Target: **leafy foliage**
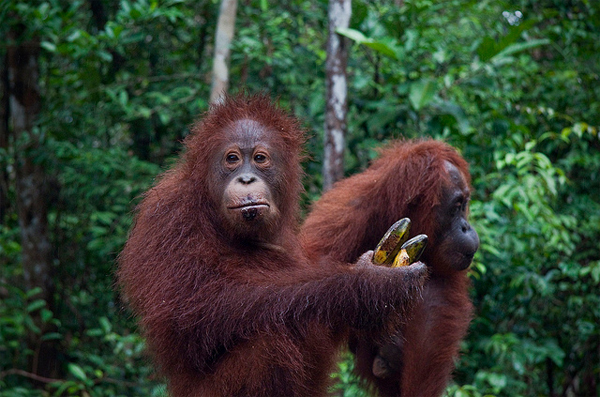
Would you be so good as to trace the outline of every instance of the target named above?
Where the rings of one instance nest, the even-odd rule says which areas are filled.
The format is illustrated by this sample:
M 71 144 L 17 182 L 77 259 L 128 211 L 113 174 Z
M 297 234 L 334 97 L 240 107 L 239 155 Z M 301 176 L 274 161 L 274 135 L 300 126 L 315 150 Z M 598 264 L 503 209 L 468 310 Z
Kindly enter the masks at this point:
M 469 0 L 381 2 L 354 1 L 351 28 L 338 32 L 352 42 L 350 61 L 347 174 L 362 170 L 375 155 L 379 146 L 394 138 L 430 136 L 450 142 L 471 162 L 474 191 L 470 215 L 483 243 L 471 271 L 476 313 L 449 396 L 596 395 L 600 392 L 599 356 L 600 348 L 600 175 L 600 75 L 600 7 L 596 1 Z M 38 299 L 39 291 L 24 289 L 17 210 L 11 200 L 0 234 L 0 396 L 90 395 L 164 395 L 164 384 L 154 376 L 143 350 L 144 344 L 113 289 L 114 260 L 126 238 L 136 200 L 162 168 L 171 163 L 192 120 L 207 107 L 213 41 L 218 1 L 151 0 L 91 1 L 38 0 L 3 2 L 0 6 L 1 34 L 23 23 L 29 36 L 39 38 L 43 108 L 35 131 L 41 143 L 35 158 L 44 163 L 52 193 L 48 197 L 56 292 L 52 303 Z M 231 88 L 269 92 L 302 119 L 312 135 L 307 147 L 312 161 L 306 162 L 306 204 L 319 197 L 324 101 L 324 74 L 327 1 L 297 0 L 284 2 L 240 1 L 231 64 Z M 52 379 L 36 383 L 26 371 L 37 354 L 27 341 L 33 334 L 58 343 L 60 367 Z M 346 359 L 335 376 L 339 395 L 363 395 Z M 14 198 L 14 144 L 0 150 L 0 163 L 7 172 L 10 198 Z

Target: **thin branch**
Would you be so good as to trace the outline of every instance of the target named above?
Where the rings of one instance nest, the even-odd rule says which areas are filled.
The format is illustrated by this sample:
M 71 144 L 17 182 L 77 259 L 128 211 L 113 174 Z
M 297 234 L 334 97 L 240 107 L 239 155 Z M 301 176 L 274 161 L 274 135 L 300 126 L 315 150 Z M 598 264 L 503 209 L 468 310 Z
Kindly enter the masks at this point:
M 49 378 L 45 377 L 19 369 L 14 368 L 6 371 L 0 372 L 0 380 L 9 375 L 18 375 L 22 376 L 41 382 L 45 383 L 60 382 L 64 382 L 64 379 L 57 379 Z
M 36 374 L 19 369 L 14 368 L 6 371 L 0 372 L 0 380 L 10 375 L 18 375 L 32 379 L 41 382 L 45 383 L 66 382 L 66 379 L 57 379 L 44 377 Z M 103 377 L 94 380 L 94 384 L 107 383 L 116 384 L 125 386 L 130 387 L 134 387 L 139 386 L 139 383 L 121 380 L 107 377 Z

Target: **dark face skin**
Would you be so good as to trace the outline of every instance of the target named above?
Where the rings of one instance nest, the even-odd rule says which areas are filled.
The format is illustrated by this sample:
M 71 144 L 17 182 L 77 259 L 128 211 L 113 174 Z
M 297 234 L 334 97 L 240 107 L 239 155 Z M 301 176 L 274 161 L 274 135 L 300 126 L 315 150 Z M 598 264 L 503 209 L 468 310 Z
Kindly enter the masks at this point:
M 267 238 L 275 230 L 279 215 L 279 171 L 282 167 L 281 158 L 272 145 L 273 139 L 272 133 L 256 121 L 245 119 L 237 121 L 225 129 L 226 142 L 215 156 L 214 188 L 215 198 L 220 203 L 219 210 L 222 218 L 236 237 L 256 239 Z
M 467 220 L 470 191 L 464 176 L 453 164 L 446 162 L 446 169 L 449 175 L 450 183 L 442 192 L 441 203 L 437 211 L 437 216 L 440 222 L 440 231 L 435 246 L 433 255 L 435 262 L 446 264 L 448 270 L 462 271 L 468 268 L 472 261 L 473 257 L 479 246 L 479 239 L 477 233 L 471 226 Z

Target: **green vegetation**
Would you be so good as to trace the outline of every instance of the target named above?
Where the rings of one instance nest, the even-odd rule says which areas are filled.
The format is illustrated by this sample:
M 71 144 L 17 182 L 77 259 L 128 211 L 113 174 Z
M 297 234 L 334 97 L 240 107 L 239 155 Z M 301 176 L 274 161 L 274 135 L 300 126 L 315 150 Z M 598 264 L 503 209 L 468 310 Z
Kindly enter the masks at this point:
M 470 215 L 483 243 L 471 271 L 476 311 L 449 396 L 600 395 L 600 68 L 600 3 L 592 0 L 443 0 L 383 1 L 355 0 L 351 28 L 340 32 L 354 42 L 350 50 L 347 174 L 358 172 L 376 155 L 376 148 L 393 138 L 431 136 L 455 145 L 471 164 L 474 189 Z M 8 0 L 0 5 L 0 33 L 3 37 L 23 23 L 25 37 L 39 39 L 41 110 L 32 135 L 11 136 L 8 145 L 0 147 L 0 163 L 9 198 L 0 227 L 0 396 L 162 396 L 165 392 L 143 353 L 143 342 L 113 288 L 115 259 L 126 238 L 137 197 L 152 184 L 154 177 L 174 160 L 190 123 L 207 108 L 218 1 L 171 0 L 71 1 L 62 0 Z M 305 205 L 320 195 L 325 83 L 326 1 L 294 0 L 283 2 L 250 0 L 240 2 L 231 61 L 231 87 L 244 87 L 249 92 L 266 91 L 301 118 L 312 135 L 307 148 Z M 15 184 L 15 159 L 22 148 L 44 168 L 48 189 L 48 233 L 52 248 L 53 300 L 40 299 L 40 290 L 25 288 Z M 33 380 L 29 371 L 39 359 L 39 340 L 50 343 L 56 367 L 48 378 Z M 345 360 L 336 376 L 340 396 L 362 395 Z M 8 47 L 5 39 L 0 52 L 3 60 Z

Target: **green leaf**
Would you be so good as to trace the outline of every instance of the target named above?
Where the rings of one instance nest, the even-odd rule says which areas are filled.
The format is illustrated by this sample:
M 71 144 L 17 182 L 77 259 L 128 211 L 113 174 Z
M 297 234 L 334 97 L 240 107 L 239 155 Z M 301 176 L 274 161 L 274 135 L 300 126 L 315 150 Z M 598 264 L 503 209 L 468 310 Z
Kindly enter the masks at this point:
M 73 42 L 82 37 L 81 30 L 77 29 L 79 30 L 76 30 L 67 37 L 66 40 L 68 42 Z
M 121 2 L 121 6 L 122 12 L 126 13 L 124 14 L 129 14 L 131 11 L 131 7 L 128 1 L 122 0 Z
M 600 261 L 596 261 L 589 264 L 591 268 L 591 275 L 593 280 L 596 284 L 600 283 Z
M 69 388 L 77 385 L 78 384 L 73 381 L 67 381 L 62 383 L 54 393 L 54 395 L 58 396 L 62 396 L 65 391 Z
M 496 43 L 492 37 L 486 36 L 481 40 L 479 45 L 476 50 L 476 52 L 482 62 L 485 62 L 492 58 L 492 57 L 500 51 L 496 51 Z
M 531 20 L 530 21 L 526 21 L 516 26 L 511 27 L 508 33 L 498 41 L 494 40 L 494 38 L 487 36 L 482 39 L 476 51 L 481 61 L 486 62 L 493 58 L 518 40 L 522 32 L 528 29 L 533 25 L 535 21 Z
M 110 52 L 106 51 L 98 51 L 97 53 L 100 59 L 101 59 L 107 62 L 111 62 L 113 58 L 112 54 Z
M 159 111 L 158 114 L 160 122 L 164 125 L 167 125 L 171 120 L 171 114 L 165 111 Z
M 138 109 L 138 111 L 140 114 L 142 118 L 146 118 L 146 119 L 151 117 L 152 113 L 151 109 L 148 108 L 144 106 L 140 106 Z
M 42 292 L 42 288 L 40 287 L 36 287 L 32 289 L 27 291 L 26 293 L 26 297 L 29 298 L 30 298 L 41 293 Z
M 468 120 L 463 110 L 460 106 L 453 102 L 449 101 L 439 101 L 434 105 L 437 107 L 441 114 L 447 114 L 452 116 L 456 119 L 458 129 L 462 135 L 467 133 L 469 129 L 470 125 Z
M 563 365 L 564 359 L 566 355 L 564 351 L 559 347 L 555 340 L 549 340 L 546 344 L 547 352 L 548 356 L 557 366 L 562 367 Z
M 366 36 L 361 32 L 357 30 L 348 28 L 336 28 L 336 33 L 349 38 L 359 44 L 364 45 L 376 51 L 397 60 L 397 53 L 389 44 L 379 40 L 375 40 Z
M 62 337 L 61 333 L 53 332 L 52 333 L 48 333 L 43 335 L 40 339 L 46 341 L 51 340 L 60 340 Z
M 86 335 L 93 337 L 99 337 L 105 335 L 105 334 L 102 329 L 98 328 L 92 328 L 94 329 L 89 329 L 86 331 Z
M 110 322 L 106 317 L 103 316 L 99 318 L 99 322 L 102 329 L 105 333 L 107 333 L 111 332 L 112 326 Z
M 28 327 L 27 328 L 36 334 L 41 334 L 41 330 L 33 321 L 32 317 L 30 316 L 25 316 L 23 319 L 24 324 Z
M 123 106 L 127 105 L 128 101 L 128 94 L 125 90 L 121 90 L 119 94 L 119 101 Z
M 46 309 L 42 309 L 40 312 L 42 322 L 46 323 L 47 322 L 53 318 L 53 312 L 50 310 Z
M 365 42 L 364 45 L 368 47 L 373 49 L 382 54 L 390 57 L 394 59 L 398 59 L 396 52 L 390 47 L 386 44 L 382 42 L 376 41 L 372 41 L 368 42 Z
M 493 57 L 492 61 L 495 61 L 499 59 L 507 57 L 510 55 L 529 49 L 549 44 L 551 40 L 545 39 L 541 39 L 537 40 L 532 40 L 527 42 L 511 44 Z
M 507 383 L 507 379 L 506 375 L 493 373 L 489 373 L 487 377 L 487 381 L 494 387 L 501 390 L 505 387 Z
M 82 381 L 86 381 L 87 377 L 85 373 L 81 367 L 76 364 L 72 363 L 68 363 L 68 371 L 74 376 L 78 379 Z
M 438 90 L 435 80 L 426 78 L 415 82 L 411 84 L 409 95 L 409 99 L 414 109 L 418 111 L 429 104 Z
M 336 33 L 349 38 L 359 44 L 362 44 L 366 42 L 370 42 L 372 40 L 367 37 L 361 32 L 357 30 L 349 28 L 337 28 Z
M 42 299 L 39 299 L 34 301 L 27 306 L 27 311 L 30 313 L 38 310 L 46 306 L 46 302 Z
M 50 52 L 55 52 L 57 48 L 57 46 L 53 43 L 46 41 L 42 41 L 40 44 L 40 46 Z

